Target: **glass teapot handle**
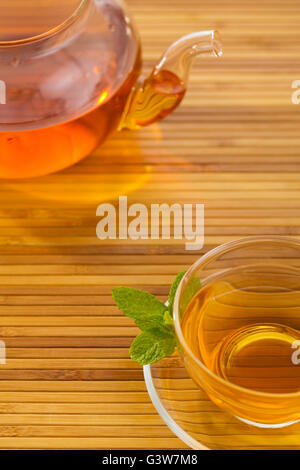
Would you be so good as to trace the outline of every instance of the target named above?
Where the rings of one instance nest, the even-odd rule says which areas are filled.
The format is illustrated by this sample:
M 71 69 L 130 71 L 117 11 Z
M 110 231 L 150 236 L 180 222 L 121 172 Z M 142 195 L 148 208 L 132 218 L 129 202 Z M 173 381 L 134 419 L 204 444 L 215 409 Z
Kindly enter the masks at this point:
M 222 46 L 218 31 L 211 30 L 193 33 L 183 37 L 171 45 L 151 73 L 146 79 L 140 78 L 133 88 L 128 100 L 119 126 L 119 130 L 126 128 L 129 129 L 135 129 L 140 128 L 160 120 L 169 115 L 181 102 L 186 92 L 191 66 L 195 58 L 200 55 L 211 55 L 217 57 L 222 56 Z

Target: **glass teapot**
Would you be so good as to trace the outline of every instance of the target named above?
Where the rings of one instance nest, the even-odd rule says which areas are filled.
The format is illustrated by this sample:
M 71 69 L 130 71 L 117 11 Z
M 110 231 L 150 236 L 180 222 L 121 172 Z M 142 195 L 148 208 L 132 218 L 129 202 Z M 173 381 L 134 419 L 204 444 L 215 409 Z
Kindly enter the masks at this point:
M 141 52 L 139 39 L 136 30 L 124 5 L 118 0 L 0 0 L 0 178 L 22 178 L 48 174 L 70 166 L 88 155 L 94 148 L 103 143 L 110 133 L 117 129 L 136 129 L 164 118 L 176 108 L 185 94 L 189 71 L 193 58 L 201 54 L 221 55 L 220 39 L 215 31 L 197 32 L 181 38 L 168 49 L 149 76 L 144 79 L 140 78 L 141 64 Z

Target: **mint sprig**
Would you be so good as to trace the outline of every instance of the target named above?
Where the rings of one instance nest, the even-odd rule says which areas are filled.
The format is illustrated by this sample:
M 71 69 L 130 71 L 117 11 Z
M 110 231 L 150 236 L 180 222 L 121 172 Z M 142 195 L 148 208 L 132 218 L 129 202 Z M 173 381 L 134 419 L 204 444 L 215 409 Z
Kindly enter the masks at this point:
M 145 365 L 154 363 L 173 353 L 176 346 L 180 349 L 175 333 L 173 322 L 173 308 L 175 295 L 179 285 L 185 273 L 185 271 L 177 275 L 170 289 L 168 300 L 168 306 L 151 294 L 142 290 L 124 287 L 118 287 L 112 290 L 112 294 L 118 308 L 128 317 L 134 320 L 136 324 L 142 331 L 134 340 L 130 348 L 130 357 L 141 365 Z M 188 302 L 200 288 L 201 284 L 199 278 L 192 278 L 187 286 L 183 301 L 186 306 Z

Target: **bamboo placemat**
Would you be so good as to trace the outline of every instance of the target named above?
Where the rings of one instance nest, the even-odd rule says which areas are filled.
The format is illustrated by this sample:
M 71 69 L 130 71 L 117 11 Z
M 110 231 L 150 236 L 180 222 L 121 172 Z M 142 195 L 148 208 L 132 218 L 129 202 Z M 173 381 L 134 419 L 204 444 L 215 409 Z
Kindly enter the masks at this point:
M 292 81 L 299 79 L 300 39 L 300 5 L 298 0 L 263 0 L 259 2 L 230 0 L 171 0 L 129 0 L 129 6 L 137 21 L 143 41 L 145 69 L 150 70 L 165 48 L 179 36 L 197 30 L 216 28 L 222 33 L 225 55 L 221 60 L 203 59 L 194 66 L 189 91 L 181 108 L 164 122 L 141 131 L 120 133 L 78 165 L 55 175 L 23 182 L 2 181 L 0 189 L 0 337 L 7 343 L 7 365 L 0 365 L 0 448 L 27 449 L 177 449 L 186 447 L 171 432 L 156 413 L 147 395 L 141 369 L 128 359 L 128 346 L 137 331 L 130 320 L 122 316 L 113 304 L 110 290 L 117 285 L 140 286 L 165 299 L 169 285 L 176 273 L 190 265 L 200 254 L 184 251 L 184 244 L 178 241 L 114 241 L 104 242 L 96 239 L 96 207 L 104 201 L 114 202 L 120 195 L 128 195 L 131 202 L 182 202 L 205 203 L 205 251 L 218 244 L 243 236 L 257 234 L 279 234 L 300 236 L 300 136 L 300 108 L 291 103 Z

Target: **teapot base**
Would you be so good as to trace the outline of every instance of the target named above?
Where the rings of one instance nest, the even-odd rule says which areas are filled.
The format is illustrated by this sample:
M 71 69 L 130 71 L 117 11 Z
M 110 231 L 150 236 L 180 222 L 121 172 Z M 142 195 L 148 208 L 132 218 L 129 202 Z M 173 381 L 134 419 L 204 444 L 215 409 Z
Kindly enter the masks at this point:
M 133 86 L 140 72 L 141 64 L 140 53 L 138 56 L 134 68 L 120 89 L 106 102 L 100 104 L 103 97 L 99 98 L 99 107 L 76 119 L 54 126 L 33 130 L 0 132 L 0 178 L 5 179 L 32 178 L 56 172 L 66 168 L 78 162 L 87 156 L 107 139 L 107 137 L 117 129 L 123 113 L 126 102 Z
M 0 133 L 0 178 L 14 179 L 17 178 L 28 178 L 40 176 L 52 173 L 58 171 L 78 162 L 85 157 L 97 147 L 101 142 L 101 136 L 96 134 L 93 130 L 76 120 L 76 121 L 54 127 L 31 131 Z

